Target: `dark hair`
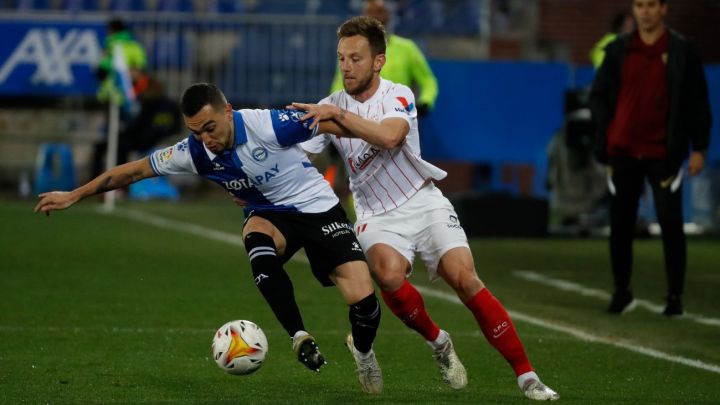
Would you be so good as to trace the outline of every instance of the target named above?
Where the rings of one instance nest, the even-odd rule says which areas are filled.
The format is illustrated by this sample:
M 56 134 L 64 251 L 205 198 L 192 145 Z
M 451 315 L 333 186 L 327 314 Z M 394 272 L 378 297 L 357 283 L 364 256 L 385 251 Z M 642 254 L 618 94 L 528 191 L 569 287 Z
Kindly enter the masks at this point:
M 220 89 L 210 83 L 196 83 L 185 89 L 181 97 L 180 102 L 181 111 L 184 116 L 191 117 L 198 113 L 205 105 L 211 105 L 215 111 L 222 111 L 227 104 L 227 99 Z
M 119 18 L 114 18 L 107 22 L 107 28 L 109 32 L 110 33 L 114 33 L 127 30 L 128 28 L 124 21 Z
M 387 35 L 384 26 L 376 19 L 364 16 L 359 16 L 351 18 L 343 23 L 338 29 L 337 33 L 338 39 L 359 35 L 364 37 L 368 40 L 371 50 L 373 56 L 386 53 Z

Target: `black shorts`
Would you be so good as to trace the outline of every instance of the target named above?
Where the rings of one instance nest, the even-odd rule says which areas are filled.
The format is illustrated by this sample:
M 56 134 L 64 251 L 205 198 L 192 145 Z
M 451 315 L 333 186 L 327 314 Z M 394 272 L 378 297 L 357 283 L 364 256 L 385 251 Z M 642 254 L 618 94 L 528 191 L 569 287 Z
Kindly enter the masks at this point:
M 353 261 L 366 261 L 364 254 L 345 212 L 341 205 L 337 205 L 324 213 L 309 213 L 266 211 L 252 211 L 247 219 L 255 216 L 263 218 L 272 223 L 283 235 L 286 241 L 285 253 L 280 258 L 282 263 L 287 262 L 300 248 L 304 248 L 310 263 L 313 274 L 323 286 L 333 286 L 334 284 L 329 277 L 330 273 L 337 267 L 345 263 Z

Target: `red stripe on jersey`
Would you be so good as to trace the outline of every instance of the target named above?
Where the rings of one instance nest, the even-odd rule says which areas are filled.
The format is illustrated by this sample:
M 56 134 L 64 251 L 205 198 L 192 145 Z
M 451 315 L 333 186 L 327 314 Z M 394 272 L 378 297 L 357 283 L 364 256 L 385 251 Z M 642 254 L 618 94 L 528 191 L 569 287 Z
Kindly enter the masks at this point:
M 405 173 L 400 167 L 395 160 L 391 152 L 389 151 L 387 151 L 392 161 L 397 168 L 403 176 L 408 182 L 417 192 L 419 189 L 415 187 L 414 183 L 409 179 Z
M 387 175 L 395 185 L 401 192 L 404 196 L 406 198 L 408 198 L 404 191 L 394 179 L 392 175 L 391 176 L 385 165 L 384 163 L 381 167 L 384 169 Z
M 392 197 L 387 189 L 382 184 L 377 178 L 374 174 L 372 176 L 375 180 L 386 193 L 391 201 L 395 205 L 396 209 L 398 206 L 394 199 Z
M 374 211 L 371 207 L 368 199 L 364 192 L 359 188 L 358 187 L 358 192 L 362 195 L 365 200 L 364 208 L 365 207 L 371 208 L 371 213 L 373 216 L 375 212 Z M 364 209 L 361 215 L 363 217 L 366 211 Z
M 377 195 L 375 192 L 374 188 L 371 186 L 369 182 L 364 183 L 367 184 L 370 189 L 375 197 L 380 203 L 380 204 L 385 212 L 387 212 L 387 208 L 384 205 L 382 201 Z

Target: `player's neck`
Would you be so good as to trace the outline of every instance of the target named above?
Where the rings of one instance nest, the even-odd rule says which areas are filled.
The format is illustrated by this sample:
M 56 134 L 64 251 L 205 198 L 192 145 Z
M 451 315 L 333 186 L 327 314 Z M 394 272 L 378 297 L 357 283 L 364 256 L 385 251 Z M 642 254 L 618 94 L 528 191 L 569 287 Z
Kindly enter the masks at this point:
M 352 96 L 355 100 L 362 103 L 366 101 L 372 97 L 376 92 L 379 88 L 380 84 L 380 79 L 379 75 L 376 75 L 371 82 L 371 85 L 367 89 L 362 92 Z
M 642 41 L 644 43 L 647 45 L 652 45 L 656 43 L 662 36 L 665 32 L 666 28 L 664 24 L 661 24 L 651 30 L 639 30 L 639 34 Z

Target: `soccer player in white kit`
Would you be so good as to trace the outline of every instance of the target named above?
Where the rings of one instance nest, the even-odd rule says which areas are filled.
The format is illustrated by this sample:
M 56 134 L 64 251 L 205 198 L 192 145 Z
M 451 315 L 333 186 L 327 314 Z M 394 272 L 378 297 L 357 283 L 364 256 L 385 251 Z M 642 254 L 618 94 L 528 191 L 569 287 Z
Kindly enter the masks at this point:
M 215 182 L 244 203 L 246 219 L 242 231 L 255 282 L 277 318 L 293 340 L 293 348 L 302 364 L 317 372 L 326 363 L 313 338 L 305 329 L 294 295 L 292 282 L 281 266 L 301 248 L 305 248 L 314 276 L 325 286 L 337 286 L 349 307 L 352 348 L 361 387 L 366 393 L 379 394 L 383 387 L 382 374 L 372 348 L 380 320 L 380 308 L 364 256 L 351 225 L 330 186 L 310 163 L 298 143 L 309 139 L 317 133 L 318 126 L 309 129 L 309 122 L 300 122 L 303 112 L 283 110 L 233 110 L 220 90 L 212 84 L 199 83 L 186 88 L 180 102 L 185 124 L 193 134 L 175 145 L 156 151 L 148 157 L 116 167 L 71 192 L 52 192 L 42 194 L 34 212 L 47 212 L 64 209 L 89 196 L 125 186 L 148 177 L 177 174 L 196 174 Z M 321 123 L 321 130 L 332 130 L 336 123 Z
M 511 320 L 504 308 L 477 276 L 467 239 L 452 205 L 431 182 L 445 177 L 447 173 L 421 159 L 416 107 L 413 94 L 409 88 L 383 79 L 379 75 L 385 61 L 386 34 L 381 22 L 367 17 L 355 17 L 345 22 L 338 30 L 339 41 L 337 52 L 345 88 L 314 104 L 293 103 L 293 107 L 309 112 L 302 120 L 315 119 L 315 123 L 331 120 L 358 138 L 341 138 L 331 134 L 316 137 L 301 145 L 308 153 L 318 153 L 331 142 L 346 162 L 358 217 L 355 230 L 368 259 L 373 277 L 381 289 L 384 302 L 406 325 L 420 333 L 431 347 L 444 381 L 453 388 L 460 389 L 467 384 L 466 371 L 456 355 L 449 334 L 439 328 L 427 313 L 421 295 L 408 281 L 415 252 L 419 253 L 432 279 L 440 277 L 451 286 L 476 319 L 485 337 L 509 363 L 516 374 L 519 387 L 528 398 L 538 400 L 554 400 L 559 398 L 557 393 L 542 383 L 533 369 Z

